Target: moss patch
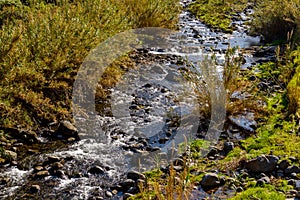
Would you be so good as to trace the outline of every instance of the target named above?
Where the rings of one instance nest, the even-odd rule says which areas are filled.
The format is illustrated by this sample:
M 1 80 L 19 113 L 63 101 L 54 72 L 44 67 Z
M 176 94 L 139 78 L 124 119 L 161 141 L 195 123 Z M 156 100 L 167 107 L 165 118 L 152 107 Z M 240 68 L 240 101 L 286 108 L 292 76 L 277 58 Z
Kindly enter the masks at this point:
M 232 13 L 233 14 L 240 12 L 246 7 L 248 1 L 242 0 L 243 1 L 237 0 L 197 0 L 191 4 L 189 8 L 189 9 L 195 16 L 201 20 L 206 24 L 214 28 L 227 32 L 232 32 L 233 29 L 230 25 L 232 17 Z

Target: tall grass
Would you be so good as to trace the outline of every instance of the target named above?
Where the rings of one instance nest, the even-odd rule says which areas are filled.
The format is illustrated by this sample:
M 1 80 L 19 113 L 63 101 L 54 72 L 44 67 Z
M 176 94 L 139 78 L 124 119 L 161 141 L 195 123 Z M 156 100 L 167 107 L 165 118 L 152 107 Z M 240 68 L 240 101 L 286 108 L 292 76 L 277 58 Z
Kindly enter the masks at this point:
M 0 127 L 21 127 L 26 128 L 31 127 L 36 128 L 49 122 L 66 118 L 70 118 L 70 104 L 72 85 L 77 71 L 88 52 L 98 44 L 113 35 L 120 32 L 130 29 L 148 26 L 156 26 L 176 29 L 179 8 L 177 0 L 122 0 L 82 0 L 76 1 L 58 0 L 54 1 L 38 0 L 23 0 L 23 4 L 19 1 L 1 1 L 0 6 Z

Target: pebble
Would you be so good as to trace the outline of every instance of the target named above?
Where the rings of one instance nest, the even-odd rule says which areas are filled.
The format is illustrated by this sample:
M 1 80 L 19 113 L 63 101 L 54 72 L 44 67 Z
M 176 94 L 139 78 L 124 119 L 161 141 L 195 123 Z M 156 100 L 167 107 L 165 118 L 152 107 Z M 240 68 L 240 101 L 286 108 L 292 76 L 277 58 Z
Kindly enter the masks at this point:
M 40 186 L 38 185 L 32 185 L 30 188 L 30 192 L 32 193 L 36 193 L 40 191 Z
M 105 195 L 108 197 L 112 197 L 113 195 L 110 191 L 106 191 Z
M 245 190 L 241 187 L 237 187 L 236 190 L 237 192 L 241 192 Z
M 300 173 L 300 168 L 298 166 L 292 165 L 294 166 L 290 166 L 288 167 L 284 170 L 285 174 Z
M 112 194 L 115 195 L 119 192 L 116 190 L 112 190 Z
M 280 161 L 280 163 L 278 165 L 280 169 L 284 170 L 288 167 L 290 166 L 290 162 L 287 160 L 284 160 Z
M 62 169 L 63 168 L 63 164 L 62 164 L 59 162 L 55 162 L 54 164 L 53 162 L 53 166 L 52 164 L 53 169 L 57 170 L 58 169 Z
M 225 142 L 224 145 L 223 151 L 226 153 L 228 153 L 234 149 L 234 143 L 232 142 Z
M 45 168 L 42 166 L 35 166 L 34 169 L 36 171 L 41 171 Z
M 0 178 L 0 185 L 5 185 L 11 180 L 9 178 Z
M 59 162 L 60 160 L 60 158 L 56 156 L 48 156 L 48 161 L 51 163 Z
M 36 173 L 36 176 L 39 177 L 45 177 L 50 175 L 50 173 L 46 170 L 42 170 L 44 171 L 40 171 Z
M 214 173 L 208 173 L 204 175 L 201 181 L 201 183 L 200 183 L 203 188 L 211 188 L 216 187 L 220 185 L 220 181 L 218 175 Z
M 135 181 L 131 179 L 129 179 L 125 180 L 123 183 L 122 181 L 122 185 L 121 183 L 123 191 L 126 191 L 126 193 L 128 189 L 135 186 Z
M 129 171 L 127 174 L 127 178 L 130 179 L 131 179 L 135 181 L 139 180 L 137 179 L 142 179 L 142 180 L 146 179 L 145 175 L 143 175 L 143 174 L 136 171 Z

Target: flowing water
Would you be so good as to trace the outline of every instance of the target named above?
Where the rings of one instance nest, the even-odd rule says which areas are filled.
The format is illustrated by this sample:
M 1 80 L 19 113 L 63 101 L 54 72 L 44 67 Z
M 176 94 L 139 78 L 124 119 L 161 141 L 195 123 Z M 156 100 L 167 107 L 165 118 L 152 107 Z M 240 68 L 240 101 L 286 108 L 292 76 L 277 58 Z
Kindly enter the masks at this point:
M 121 83 L 111 90 L 111 97 L 107 109 L 110 114 L 101 113 L 96 116 L 97 126 L 103 130 L 108 140 L 104 143 L 92 138 L 84 137 L 84 132 L 80 133 L 83 139 L 67 148 L 58 150 L 52 153 L 29 157 L 33 166 L 46 161 L 48 156 L 57 156 L 65 162 L 63 169 L 67 175 L 62 177 L 48 176 L 42 180 L 36 181 L 32 178 L 33 168 L 22 170 L 15 167 L 11 167 L 2 172 L 0 176 L 10 178 L 9 184 L 1 186 L 0 198 L 4 199 L 12 196 L 21 199 L 22 190 L 26 189 L 26 185 L 34 183 L 45 185 L 44 194 L 40 194 L 46 199 L 87 199 L 91 196 L 102 193 L 106 189 L 123 178 L 125 172 L 131 169 L 146 170 L 158 165 L 166 165 L 168 160 L 173 156 L 173 143 L 179 144 L 189 138 L 195 137 L 198 130 L 200 117 L 197 111 L 199 107 L 195 93 L 190 89 L 192 84 L 183 79 L 179 70 L 186 66 L 178 64 L 178 55 L 183 57 L 195 65 L 207 55 L 215 54 L 220 66 L 224 63 L 226 48 L 237 46 L 242 49 L 259 44 L 260 38 L 247 35 L 247 27 L 244 23 L 249 20 L 248 14 L 252 14 L 250 9 L 240 15 L 242 20 L 234 22 L 237 29 L 231 34 L 213 31 L 192 16 L 188 11 L 184 10 L 180 16 L 180 31 L 174 35 L 170 35 L 167 40 L 171 44 L 169 48 L 153 48 L 147 51 L 151 56 L 161 58 L 155 62 L 140 63 L 138 68 L 130 70 L 125 74 Z M 98 175 L 89 174 L 88 169 L 96 165 L 105 168 L 105 173 Z M 244 56 L 245 60 L 244 68 L 256 63 L 258 59 L 249 54 Z M 185 8 L 191 1 L 184 1 L 180 2 Z M 118 193 L 114 199 L 121 198 L 122 193 Z M 200 199 L 207 194 L 199 193 Z

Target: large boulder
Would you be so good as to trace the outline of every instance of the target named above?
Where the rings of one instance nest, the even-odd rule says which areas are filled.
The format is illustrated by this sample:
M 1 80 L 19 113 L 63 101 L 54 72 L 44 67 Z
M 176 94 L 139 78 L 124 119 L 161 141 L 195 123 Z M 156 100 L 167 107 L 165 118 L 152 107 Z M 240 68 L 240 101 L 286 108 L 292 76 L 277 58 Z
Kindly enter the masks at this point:
M 245 168 L 252 172 L 257 173 L 264 173 L 274 171 L 279 160 L 279 158 L 273 155 L 262 155 L 256 158 L 245 162 L 244 167 L 245 165 Z
M 72 138 L 79 139 L 78 132 L 77 128 L 70 122 L 66 120 L 60 122 L 57 130 L 55 135 L 57 136 L 55 137 L 62 138 L 66 138 L 64 139 Z
M 211 188 L 218 187 L 221 183 L 219 178 L 217 174 L 213 173 L 208 173 L 204 175 L 202 179 L 200 184 L 202 188 Z

